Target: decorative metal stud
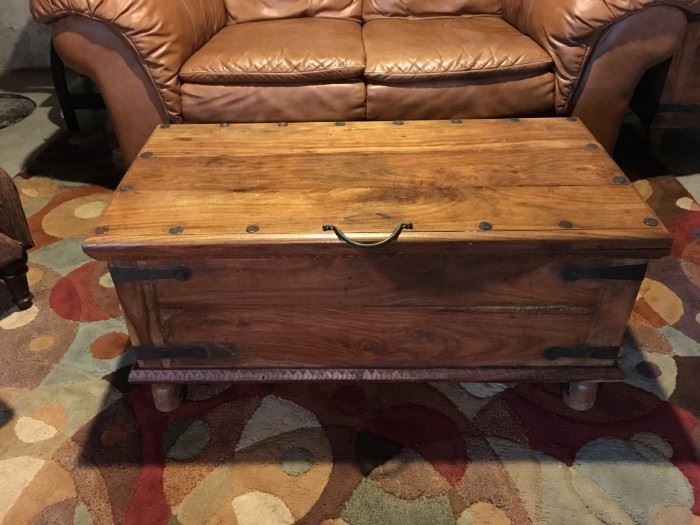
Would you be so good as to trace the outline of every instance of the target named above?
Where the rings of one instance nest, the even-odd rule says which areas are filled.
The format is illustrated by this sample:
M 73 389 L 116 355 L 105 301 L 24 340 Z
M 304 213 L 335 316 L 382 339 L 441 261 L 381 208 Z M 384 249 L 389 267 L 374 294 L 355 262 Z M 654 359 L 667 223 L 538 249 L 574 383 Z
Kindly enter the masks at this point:
M 627 183 L 627 178 L 624 176 L 616 176 L 612 178 L 614 184 L 619 185 L 623 185 Z
M 396 120 L 392 123 L 395 125 L 403 125 L 404 123 L 404 121 L 402 120 Z
M 511 117 L 510 119 L 509 117 L 509 121 L 514 122 L 520 122 L 520 118 L 515 117 Z
M 286 122 L 278 122 L 278 127 L 287 127 L 288 125 L 288 123 Z
M 659 221 L 657 219 L 650 217 L 643 219 L 644 224 L 650 227 L 655 227 L 659 225 Z
M 340 127 L 345 126 L 346 123 L 343 121 L 336 121 L 335 124 L 335 126 L 339 126 Z
M 573 116 L 569 116 L 568 118 L 567 116 L 567 121 L 572 122 L 578 122 L 578 118 Z
M 559 227 L 563 229 L 568 229 L 573 228 L 573 224 L 571 221 L 565 220 L 563 220 L 559 222 Z
M 452 119 L 450 122 L 453 124 L 461 124 L 463 123 L 462 119 Z
M 168 230 L 171 235 L 177 235 L 181 234 L 184 230 L 184 227 L 180 226 L 181 225 L 177 225 L 172 227 Z
M 219 127 L 225 128 L 230 126 L 230 123 L 226 122 L 225 122 L 218 124 L 221 126 Z
M 598 148 L 597 144 L 593 143 L 588 143 L 587 145 L 586 143 L 586 148 L 590 150 L 594 150 Z
M 130 185 L 126 184 L 127 185 L 122 185 L 119 187 L 119 191 L 122 192 L 127 193 L 125 192 L 129 192 L 134 188 Z
M 483 231 L 487 231 L 492 230 L 493 227 L 491 223 L 484 221 L 483 221 L 479 223 L 479 229 Z
M 100 235 L 107 233 L 109 231 L 109 227 L 107 226 L 99 226 L 94 229 L 95 234 Z
M 165 129 L 170 128 L 170 123 L 163 123 L 159 125 L 161 129 Z
M 252 224 L 254 225 L 248 225 L 246 228 L 246 232 L 249 233 L 255 233 L 259 231 L 259 227 L 260 226 Z
M 144 159 L 150 159 L 154 157 L 155 155 L 156 154 L 150 151 L 146 151 L 142 153 L 141 153 L 140 157 Z

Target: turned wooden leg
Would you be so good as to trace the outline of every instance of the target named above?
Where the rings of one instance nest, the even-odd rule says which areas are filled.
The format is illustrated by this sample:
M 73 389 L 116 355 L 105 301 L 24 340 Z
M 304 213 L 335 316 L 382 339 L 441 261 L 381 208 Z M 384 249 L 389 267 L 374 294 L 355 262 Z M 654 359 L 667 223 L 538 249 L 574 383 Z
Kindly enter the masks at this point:
M 20 310 L 25 310 L 31 307 L 33 297 L 29 289 L 27 278 L 28 267 L 27 264 L 27 256 L 25 251 L 23 258 L 4 267 L 0 272 L 0 277 L 5 283 L 12 297 L 13 301 Z
M 598 383 L 594 382 L 576 382 L 564 385 L 563 392 L 563 400 L 567 406 L 576 411 L 586 411 L 592 409 L 595 405 L 598 387 Z
M 162 412 L 171 412 L 179 407 L 184 397 L 184 393 L 185 389 L 184 385 L 168 383 L 157 383 L 150 386 L 155 407 Z

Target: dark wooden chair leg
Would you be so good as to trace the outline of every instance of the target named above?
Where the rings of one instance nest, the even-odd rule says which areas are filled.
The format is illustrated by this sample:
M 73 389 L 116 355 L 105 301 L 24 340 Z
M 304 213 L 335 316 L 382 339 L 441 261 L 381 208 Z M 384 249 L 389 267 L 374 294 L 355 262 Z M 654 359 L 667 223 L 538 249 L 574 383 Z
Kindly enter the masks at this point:
M 64 63 L 57 53 L 53 45 L 51 45 L 50 56 L 51 71 L 54 85 L 60 108 L 68 130 L 72 132 L 79 132 L 80 128 L 66 80 Z
M 8 265 L 0 270 L 0 277 L 4 282 L 10 293 L 14 302 L 20 310 L 25 310 L 32 306 L 32 295 L 29 289 L 27 278 L 28 267 L 27 264 L 27 256 L 25 251 L 23 258 Z

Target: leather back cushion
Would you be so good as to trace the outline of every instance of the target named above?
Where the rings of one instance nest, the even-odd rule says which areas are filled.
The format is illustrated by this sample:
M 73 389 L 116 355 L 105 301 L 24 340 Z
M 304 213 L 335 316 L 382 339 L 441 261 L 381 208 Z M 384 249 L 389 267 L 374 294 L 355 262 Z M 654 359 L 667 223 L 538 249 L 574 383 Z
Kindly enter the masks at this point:
M 362 13 L 362 0 L 225 0 L 230 22 L 237 23 L 264 20 L 289 18 L 312 17 L 316 16 L 330 18 L 338 18 L 360 20 Z
M 477 14 L 499 14 L 501 10 L 501 0 L 363 0 L 363 19 L 368 20 L 384 17 L 402 17 L 406 18 Z

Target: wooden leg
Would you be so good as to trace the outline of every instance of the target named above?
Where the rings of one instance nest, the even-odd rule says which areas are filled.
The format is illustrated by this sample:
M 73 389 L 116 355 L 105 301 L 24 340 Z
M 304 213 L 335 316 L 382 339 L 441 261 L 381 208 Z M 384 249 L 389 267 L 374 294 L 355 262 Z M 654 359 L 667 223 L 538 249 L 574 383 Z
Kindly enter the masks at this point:
M 66 79 L 65 66 L 62 60 L 58 55 L 52 43 L 50 50 L 50 63 L 52 76 L 56 93 L 60 108 L 68 130 L 72 132 L 79 132 L 80 128 L 72 102 Z
M 0 272 L 0 277 L 5 283 L 12 297 L 13 301 L 20 310 L 25 310 L 31 307 L 33 297 L 29 289 L 27 278 L 28 267 L 27 266 L 27 257 L 25 252 L 24 258 L 5 266 Z
M 594 382 L 578 382 L 565 385 L 563 389 L 563 399 L 566 405 L 572 409 L 578 411 L 586 411 L 592 409 L 595 405 L 598 387 L 598 383 Z
M 173 411 L 179 407 L 184 397 L 184 385 L 169 383 L 157 383 L 150 386 L 155 407 L 162 412 L 169 412 Z

